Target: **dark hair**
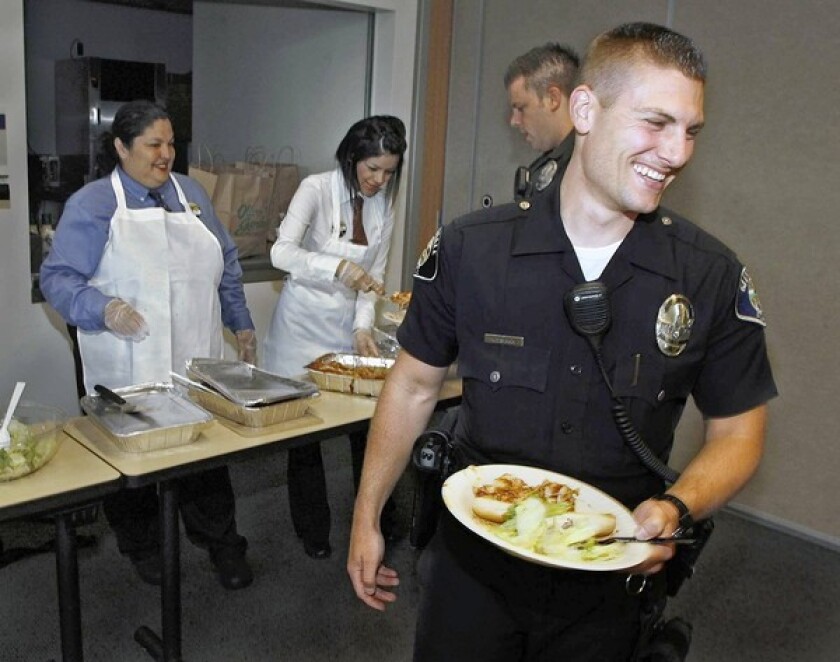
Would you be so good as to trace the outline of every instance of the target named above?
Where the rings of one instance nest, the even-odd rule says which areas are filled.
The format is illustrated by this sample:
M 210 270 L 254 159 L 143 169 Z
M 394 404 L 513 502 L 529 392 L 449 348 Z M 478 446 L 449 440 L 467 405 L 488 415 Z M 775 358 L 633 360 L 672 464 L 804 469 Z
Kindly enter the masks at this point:
M 638 22 L 621 25 L 596 37 L 589 47 L 581 74 L 581 83 L 589 86 L 598 96 L 602 105 L 610 105 L 621 90 L 622 84 L 628 81 L 627 71 L 628 67 L 641 64 L 649 64 L 660 67 L 676 69 L 688 78 L 705 83 L 707 70 L 706 61 L 701 51 L 689 38 L 660 25 Z
M 508 67 L 504 77 L 504 83 L 506 90 L 518 78 L 523 78 L 526 88 L 533 90 L 541 99 L 550 85 L 557 85 L 567 97 L 575 86 L 580 62 L 576 52 L 568 46 L 550 42 L 541 46 L 533 48 L 526 53 L 515 58 Z
M 357 163 L 367 158 L 389 154 L 400 157 L 393 175 L 389 181 L 386 190 L 389 201 L 393 203 L 398 193 L 405 152 L 407 147 L 404 124 L 399 118 L 387 115 L 379 115 L 363 119 L 352 125 L 340 143 L 335 154 L 340 169 L 352 197 L 359 195 L 360 189 L 356 171 Z
M 97 175 L 102 176 L 113 170 L 120 161 L 114 143 L 115 138 L 119 138 L 126 148 L 130 148 L 135 138 L 140 135 L 155 122 L 162 119 L 171 120 L 169 115 L 165 109 L 153 102 L 146 100 L 135 100 L 124 104 L 118 109 L 114 117 L 110 130 L 102 134 L 97 155 Z

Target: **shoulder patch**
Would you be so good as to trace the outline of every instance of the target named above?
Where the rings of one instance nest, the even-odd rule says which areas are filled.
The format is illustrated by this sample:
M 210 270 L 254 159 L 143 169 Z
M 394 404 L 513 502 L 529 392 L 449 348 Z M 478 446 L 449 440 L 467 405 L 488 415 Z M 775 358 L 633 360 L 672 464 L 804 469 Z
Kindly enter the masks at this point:
M 436 278 L 438 270 L 438 259 L 440 240 L 442 229 L 439 228 L 429 241 L 419 258 L 416 267 L 414 277 L 426 281 L 432 281 Z
M 754 284 L 745 266 L 741 272 L 735 304 L 735 312 L 738 319 L 758 324 L 762 326 L 766 326 L 766 322 Z

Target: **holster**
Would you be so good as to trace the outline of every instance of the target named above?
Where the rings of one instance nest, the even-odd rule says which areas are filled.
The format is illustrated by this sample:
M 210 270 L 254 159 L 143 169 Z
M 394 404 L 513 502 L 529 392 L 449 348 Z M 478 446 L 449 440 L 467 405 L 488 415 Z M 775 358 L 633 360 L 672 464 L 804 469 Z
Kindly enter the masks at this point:
M 441 490 L 444 481 L 452 474 L 460 468 L 452 435 L 457 415 L 457 409 L 453 409 L 445 416 L 440 429 L 429 430 L 421 435 L 415 442 L 411 457 L 415 481 L 410 534 L 409 538 L 411 546 L 417 549 L 424 548 L 435 533 L 443 504 Z

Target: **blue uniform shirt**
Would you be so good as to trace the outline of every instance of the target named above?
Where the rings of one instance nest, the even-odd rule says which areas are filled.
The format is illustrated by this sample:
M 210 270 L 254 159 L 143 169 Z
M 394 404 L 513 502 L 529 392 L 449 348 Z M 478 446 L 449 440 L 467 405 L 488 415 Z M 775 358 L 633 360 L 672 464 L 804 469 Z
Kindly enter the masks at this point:
M 46 299 L 68 323 L 88 332 L 104 330 L 104 309 L 110 298 L 87 284 L 97 269 L 110 234 L 110 221 L 118 205 L 109 175 L 88 184 L 71 196 L 65 206 L 58 225 L 51 250 L 40 269 L 40 288 Z M 241 279 L 242 273 L 235 244 L 215 213 L 210 200 L 202 186 L 188 177 L 173 173 L 197 216 L 218 240 L 223 253 L 224 269 L 219 289 L 223 325 L 234 331 L 255 328 L 247 306 Z M 153 207 L 157 204 L 149 195 L 148 189 L 118 168 L 118 173 L 124 188 L 127 208 L 140 209 Z M 176 212 L 184 211 L 171 180 L 158 189 L 167 207 Z

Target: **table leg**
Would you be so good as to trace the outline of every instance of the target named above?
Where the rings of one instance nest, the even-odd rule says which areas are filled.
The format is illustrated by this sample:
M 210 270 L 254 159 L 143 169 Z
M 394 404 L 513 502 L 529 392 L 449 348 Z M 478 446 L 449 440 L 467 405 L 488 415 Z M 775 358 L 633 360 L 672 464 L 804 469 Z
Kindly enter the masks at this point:
M 79 588 L 77 546 L 76 535 L 71 513 L 66 512 L 55 516 L 56 546 L 56 559 L 62 659 L 65 662 L 81 662 L 83 658 L 81 626 L 81 614 Z
M 161 606 L 162 630 L 162 640 L 149 627 L 141 626 L 135 633 L 135 640 L 149 652 L 154 659 L 169 662 L 181 662 L 181 619 L 179 518 L 177 484 L 173 479 L 159 483 L 162 567 Z

